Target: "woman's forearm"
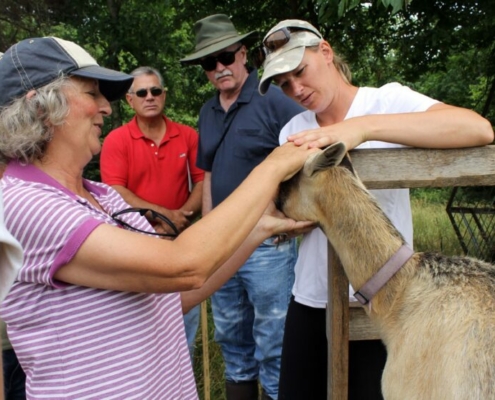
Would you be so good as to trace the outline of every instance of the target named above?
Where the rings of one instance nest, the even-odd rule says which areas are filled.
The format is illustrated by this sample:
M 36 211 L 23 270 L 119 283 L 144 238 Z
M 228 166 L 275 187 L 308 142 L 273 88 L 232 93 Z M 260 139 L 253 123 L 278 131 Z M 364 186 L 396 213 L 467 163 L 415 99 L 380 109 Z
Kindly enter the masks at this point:
M 185 314 L 196 305 L 205 300 L 221 287 L 226 281 L 232 277 L 235 273 L 246 261 L 255 250 L 262 242 L 265 238 L 264 236 L 254 230 L 248 237 L 227 261 L 211 275 L 209 279 L 199 289 L 181 292 L 181 296 L 183 312 Z
M 103 289 L 140 292 L 174 292 L 201 288 L 216 270 L 230 258 L 252 231 L 277 191 L 280 182 L 296 173 L 302 166 L 309 155 L 318 150 L 290 145 L 278 147 L 263 163 L 256 167 L 240 186 L 225 200 L 200 220 L 184 231 L 173 241 L 161 240 L 103 224 L 94 229 L 82 244 L 73 259 L 55 273 L 55 278 L 64 282 Z

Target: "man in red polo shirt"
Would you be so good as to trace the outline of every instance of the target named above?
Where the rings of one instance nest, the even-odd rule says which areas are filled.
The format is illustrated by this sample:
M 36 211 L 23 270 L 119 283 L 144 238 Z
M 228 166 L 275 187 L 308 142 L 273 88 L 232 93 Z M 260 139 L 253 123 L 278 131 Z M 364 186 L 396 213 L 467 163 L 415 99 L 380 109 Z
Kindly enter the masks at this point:
M 200 212 L 204 172 L 196 167 L 198 133 L 190 127 L 173 122 L 163 114 L 166 96 L 161 75 L 156 69 L 149 67 L 139 67 L 131 73 L 135 78 L 126 98 L 130 106 L 134 109 L 136 114 L 130 122 L 110 132 L 104 141 L 101 153 L 100 164 L 102 180 L 119 192 L 132 207 L 153 209 L 169 218 L 180 231 L 184 230 Z M 161 229 L 172 234 L 170 227 L 161 221 L 153 221 L 162 224 Z
M 163 87 L 163 78 L 156 69 L 149 67 L 140 67 L 131 72 L 134 77 L 134 81 L 126 96 L 128 103 L 135 111 L 135 116 L 130 122 L 110 132 L 103 144 L 100 159 L 100 169 L 103 182 L 111 186 L 120 193 L 127 203 L 132 207 L 152 209 L 168 217 L 180 231 L 188 227 L 201 210 L 204 171 L 196 167 L 196 161 L 198 142 L 198 133 L 190 127 L 172 121 L 165 116 L 163 112 L 165 105 L 166 93 Z M 185 327 L 189 348 L 192 356 L 199 319 L 200 309 L 196 306 L 184 316 Z M 173 233 L 170 227 L 161 220 L 154 220 L 155 228 L 159 232 Z

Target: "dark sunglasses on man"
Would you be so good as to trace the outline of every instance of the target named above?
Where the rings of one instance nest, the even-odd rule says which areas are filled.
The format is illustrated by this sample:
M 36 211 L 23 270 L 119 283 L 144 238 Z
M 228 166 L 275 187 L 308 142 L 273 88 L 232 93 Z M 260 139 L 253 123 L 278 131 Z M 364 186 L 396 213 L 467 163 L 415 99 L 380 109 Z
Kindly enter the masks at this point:
M 251 60 L 253 64 L 256 68 L 260 68 L 263 64 L 265 60 L 267 55 L 274 52 L 278 50 L 285 45 L 290 41 L 292 32 L 305 31 L 312 33 L 321 39 L 322 37 L 314 31 L 312 30 L 300 27 L 283 27 L 269 34 L 263 41 L 263 44 L 253 49 L 250 55 Z
M 243 47 L 242 43 L 236 50 L 232 51 L 225 51 L 215 56 L 209 56 L 200 60 L 199 63 L 204 70 L 209 72 L 215 70 L 218 61 L 224 66 L 228 66 L 234 63 L 235 59 L 235 54 Z
M 153 97 L 155 97 L 159 96 L 163 93 L 163 89 L 159 87 L 151 87 L 150 89 L 146 88 L 140 89 L 134 92 L 130 91 L 129 94 L 134 94 L 138 97 L 143 98 L 147 96 L 149 91 Z

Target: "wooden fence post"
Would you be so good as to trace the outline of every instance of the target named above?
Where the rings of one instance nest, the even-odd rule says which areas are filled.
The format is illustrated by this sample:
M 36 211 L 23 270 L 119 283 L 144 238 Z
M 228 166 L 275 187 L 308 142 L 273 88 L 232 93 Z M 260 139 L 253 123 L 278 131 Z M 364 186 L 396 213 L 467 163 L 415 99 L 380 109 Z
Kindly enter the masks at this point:
M 210 384 L 210 379 L 209 356 L 209 344 L 208 327 L 207 306 L 207 302 L 206 300 L 201 303 L 201 324 L 202 338 L 203 360 L 203 369 L 204 391 L 204 400 L 210 400 L 211 393 Z
M 329 371 L 327 383 L 327 396 L 328 400 L 347 400 L 348 374 L 349 309 L 349 298 L 348 281 L 341 264 L 330 243 L 328 243 L 328 260 L 330 260 L 328 271 L 328 284 L 329 288 L 328 293 L 327 320 L 328 359 Z

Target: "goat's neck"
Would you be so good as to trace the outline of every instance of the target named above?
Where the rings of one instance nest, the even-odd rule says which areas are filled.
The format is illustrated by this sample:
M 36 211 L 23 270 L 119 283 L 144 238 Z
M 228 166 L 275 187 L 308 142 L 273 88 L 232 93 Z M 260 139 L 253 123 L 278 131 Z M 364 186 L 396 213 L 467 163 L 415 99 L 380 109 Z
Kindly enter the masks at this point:
M 337 253 L 352 286 L 357 290 L 379 270 L 386 262 L 400 247 L 403 243 L 402 237 L 390 222 L 369 192 L 365 190 L 360 181 L 345 179 L 343 183 L 337 184 L 333 183 L 331 188 L 324 192 L 331 192 L 331 196 L 322 196 L 319 203 L 322 214 L 320 225 Z

